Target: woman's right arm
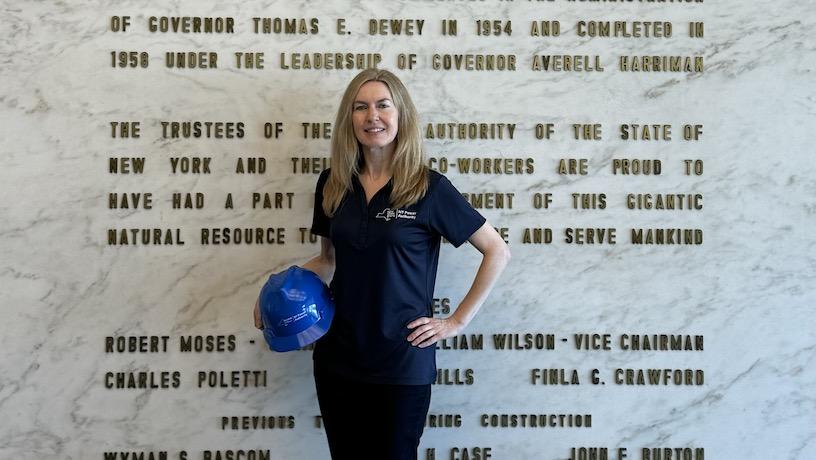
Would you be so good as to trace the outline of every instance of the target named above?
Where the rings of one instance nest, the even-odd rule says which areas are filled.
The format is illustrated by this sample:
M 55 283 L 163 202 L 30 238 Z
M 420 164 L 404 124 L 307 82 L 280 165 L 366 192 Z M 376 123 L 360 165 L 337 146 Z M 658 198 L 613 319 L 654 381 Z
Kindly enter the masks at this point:
M 321 237 L 321 250 L 320 254 L 304 263 L 301 267 L 316 273 L 321 280 L 328 285 L 333 277 L 335 266 L 335 252 L 333 244 L 329 238 Z M 261 318 L 259 302 L 259 297 L 256 302 L 253 314 L 254 318 L 255 327 L 261 329 L 263 325 Z
M 302 268 L 312 271 L 318 275 L 325 284 L 329 285 L 333 276 L 335 268 L 335 250 L 333 244 L 329 238 L 321 236 L 321 250 L 320 254 L 303 264 Z

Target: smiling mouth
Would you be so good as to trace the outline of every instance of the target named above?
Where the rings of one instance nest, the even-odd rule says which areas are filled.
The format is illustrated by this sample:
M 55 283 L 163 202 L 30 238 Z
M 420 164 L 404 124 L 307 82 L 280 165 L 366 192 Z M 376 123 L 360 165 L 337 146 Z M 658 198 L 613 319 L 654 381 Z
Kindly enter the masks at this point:
M 364 130 L 367 133 L 375 133 L 373 134 L 379 133 L 384 131 L 384 128 L 369 128 Z

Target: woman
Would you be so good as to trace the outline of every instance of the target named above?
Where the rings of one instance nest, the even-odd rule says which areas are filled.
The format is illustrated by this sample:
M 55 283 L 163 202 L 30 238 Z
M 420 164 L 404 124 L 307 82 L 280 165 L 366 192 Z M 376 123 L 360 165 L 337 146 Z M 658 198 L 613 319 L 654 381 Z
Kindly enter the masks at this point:
M 417 459 L 417 449 L 430 403 L 431 383 L 436 379 L 435 342 L 458 334 L 475 315 L 511 256 L 505 243 L 484 217 L 474 210 L 444 176 L 427 168 L 416 110 L 402 82 L 387 70 L 365 69 L 352 80 L 343 95 L 333 129 L 330 166 L 317 180 L 312 233 L 321 236 L 321 254 L 302 265 L 330 284 L 337 310 L 330 331 L 316 343 L 313 358 L 317 395 L 332 458 Z M 484 255 L 473 283 L 456 310 L 448 318 L 434 318 L 431 309 L 441 236 L 457 247 L 467 240 Z M 257 308 L 255 315 L 256 327 L 262 326 Z

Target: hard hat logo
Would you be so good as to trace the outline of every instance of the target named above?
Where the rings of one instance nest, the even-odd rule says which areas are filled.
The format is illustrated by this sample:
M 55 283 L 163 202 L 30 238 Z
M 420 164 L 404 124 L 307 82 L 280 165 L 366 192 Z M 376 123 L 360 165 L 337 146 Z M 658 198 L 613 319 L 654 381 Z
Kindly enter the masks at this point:
M 295 315 L 286 318 L 282 318 L 279 323 L 279 325 L 285 327 L 290 325 L 290 324 L 300 320 L 306 318 L 308 314 L 307 309 L 304 307 L 302 311 Z

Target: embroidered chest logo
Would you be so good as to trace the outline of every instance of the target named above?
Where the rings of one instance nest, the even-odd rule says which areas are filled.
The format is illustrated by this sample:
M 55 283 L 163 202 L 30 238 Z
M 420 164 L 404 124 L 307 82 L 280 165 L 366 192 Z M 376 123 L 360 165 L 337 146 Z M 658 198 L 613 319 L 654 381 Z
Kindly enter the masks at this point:
M 416 218 L 416 211 L 409 211 L 398 209 L 385 208 L 375 216 L 378 219 L 382 219 L 386 221 L 390 221 L 392 219 L 412 219 L 412 220 Z

